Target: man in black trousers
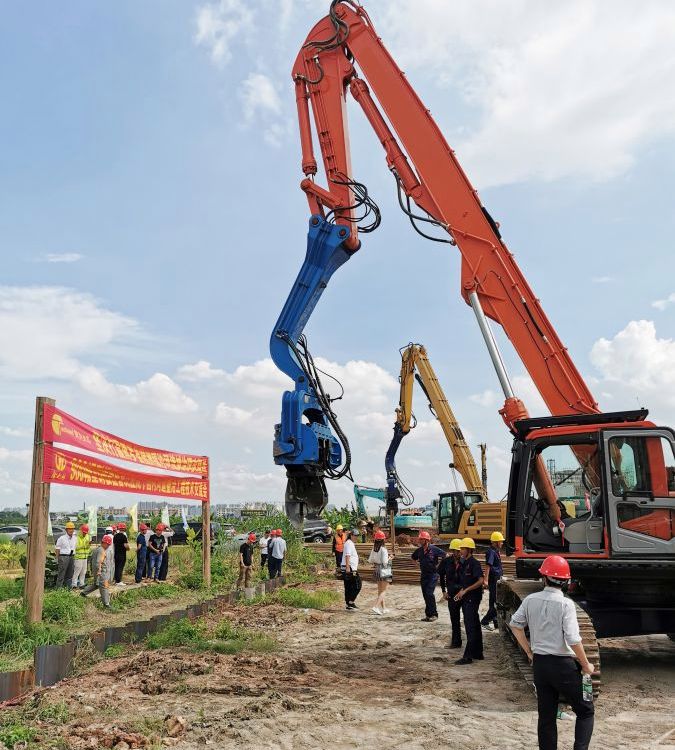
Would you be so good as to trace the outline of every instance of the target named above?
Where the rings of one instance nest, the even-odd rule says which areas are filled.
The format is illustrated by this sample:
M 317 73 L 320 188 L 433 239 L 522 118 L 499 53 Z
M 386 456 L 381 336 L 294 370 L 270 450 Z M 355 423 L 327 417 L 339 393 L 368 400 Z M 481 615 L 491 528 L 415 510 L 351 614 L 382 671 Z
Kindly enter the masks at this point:
M 595 667 L 587 660 L 581 637 L 574 603 L 563 595 L 562 587 L 571 577 L 569 563 L 560 555 L 551 555 L 545 559 L 539 570 L 545 581 L 545 588 L 526 597 L 510 621 L 511 631 L 532 663 L 538 704 L 538 741 L 540 750 L 557 750 L 557 719 L 558 704 L 561 697 L 571 706 L 576 715 L 574 750 L 588 750 L 594 726 L 594 712 L 591 677 Z M 530 639 L 529 643 L 525 633 L 525 627 L 529 627 Z

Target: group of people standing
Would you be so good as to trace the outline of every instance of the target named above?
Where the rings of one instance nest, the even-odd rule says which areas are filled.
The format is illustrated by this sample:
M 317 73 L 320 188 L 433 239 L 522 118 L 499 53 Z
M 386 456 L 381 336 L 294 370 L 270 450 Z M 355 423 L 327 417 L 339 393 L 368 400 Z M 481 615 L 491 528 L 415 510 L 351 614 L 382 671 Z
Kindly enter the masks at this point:
M 359 565 L 359 557 L 356 545 L 362 538 L 362 531 L 356 528 L 346 531 L 342 525 L 338 524 L 335 530 L 332 547 L 336 563 L 336 573 L 343 579 L 345 604 L 347 610 L 353 610 L 358 608 L 355 602 L 362 588 L 362 581 L 358 571 Z M 377 598 L 371 610 L 377 615 L 383 615 L 389 612 L 385 604 L 386 591 L 392 579 L 392 571 L 388 551 L 385 545 L 386 536 L 382 530 L 376 530 L 373 535 L 374 544 L 367 561 L 373 566 L 373 576 L 378 588 Z
M 287 553 L 287 544 L 284 538 L 282 529 L 265 530 L 259 540 L 254 532 L 249 533 L 247 539 L 241 545 L 239 549 L 239 574 L 236 585 L 236 589 L 250 588 L 253 565 L 254 550 L 256 543 L 260 552 L 261 570 L 268 569 L 268 574 L 270 579 L 281 577 L 282 573 L 283 562 Z
M 504 539 L 500 532 L 492 532 L 490 547 L 486 554 L 487 575 L 474 555 L 476 548 L 475 541 L 470 538 L 451 540 L 449 554 L 432 544 L 429 533 L 423 530 L 419 535 L 420 544 L 411 557 L 418 562 L 420 567 L 420 583 L 425 604 L 425 614 L 422 621 L 433 622 L 438 619 L 435 590 L 439 582 L 444 598 L 448 603 L 451 626 L 450 649 L 462 648 L 461 615 L 463 616 L 466 639 L 464 653 L 456 663 L 462 666 L 484 658 L 481 627 L 494 631 L 497 622 L 496 601 L 497 583 L 502 576 L 501 549 Z M 489 609 L 482 621 L 478 616 L 484 588 L 489 590 Z
M 100 546 L 91 549 L 92 540 L 88 524 L 82 524 L 76 534 L 74 522 L 68 522 L 65 526 L 65 532 L 57 538 L 55 545 L 57 568 L 56 587 L 77 590 L 84 596 L 99 588 L 104 606 L 109 607 L 111 585 L 126 586 L 122 579 L 130 547 L 126 524 L 122 522 L 106 527 Z M 161 522 L 156 525 L 154 531 L 141 522 L 136 540 L 136 561 L 135 582 L 140 583 L 145 579 L 156 581 L 166 580 L 168 572 L 168 539 L 175 533 Z M 86 586 L 90 558 L 93 583 Z

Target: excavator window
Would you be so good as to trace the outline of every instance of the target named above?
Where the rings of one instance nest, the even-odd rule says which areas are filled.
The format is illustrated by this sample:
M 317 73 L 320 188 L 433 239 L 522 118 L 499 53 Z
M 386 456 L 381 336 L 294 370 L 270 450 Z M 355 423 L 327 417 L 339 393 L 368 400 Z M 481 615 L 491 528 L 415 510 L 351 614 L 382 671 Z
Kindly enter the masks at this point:
M 670 498 L 675 499 L 675 456 L 671 441 L 659 436 L 611 437 L 609 444 L 612 495 L 621 499 L 616 506 L 618 523 L 621 528 L 651 537 L 668 541 L 675 538 L 675 504 Z M 658 507 L 662 501 L 667 507 Z

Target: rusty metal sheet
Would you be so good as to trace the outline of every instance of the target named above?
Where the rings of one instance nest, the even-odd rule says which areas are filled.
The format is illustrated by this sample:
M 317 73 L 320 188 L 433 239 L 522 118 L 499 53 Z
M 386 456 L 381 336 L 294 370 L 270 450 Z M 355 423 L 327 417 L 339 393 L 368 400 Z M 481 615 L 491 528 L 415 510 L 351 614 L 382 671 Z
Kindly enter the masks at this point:
M 128 624 L 123 626 L 115 626 L 106 628 L 103 630 L 104 634 L 104 639 L 105 649 L 112 645 L 120 643 L 129 642 L 131 638 L 132 631 Z
M 34 654 L 35 685 L 48 687 L 67 677 L 71 670 L 76 644 L 74 640 L 64 644 L 54 645 L 45 645 L 37 647 Z
M 150 632 L 154 632 L 153 624 L 148 620 L 141 620 L 129 624 L 132 632 L 131 635 L 133 641 L 137 642 L 144 639 Z
M 102 630 L 100 631 L 96 631 L 90 634 L 89 638 L 95 650 L 102 654 L 105 650 L 105 634 Z
M 32 666 L 28 668 L 21 670 L 0 673 L 0 702 L 16 698 L 31 690 L 34 686 L 34 670 Z

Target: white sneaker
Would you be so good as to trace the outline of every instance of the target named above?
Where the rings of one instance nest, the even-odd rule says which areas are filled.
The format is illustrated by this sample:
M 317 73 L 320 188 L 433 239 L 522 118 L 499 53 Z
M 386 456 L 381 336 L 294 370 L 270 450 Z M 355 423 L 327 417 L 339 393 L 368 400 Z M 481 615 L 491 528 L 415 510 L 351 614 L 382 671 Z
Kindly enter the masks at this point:
M 483 630 L 485 630 L 489 632 L 491 632 L 495 631 L 495 627 L 493 623 L 491 622 L 485 625 L 482 625 Z
M 127 585 L 127 584 L 121 581 L 115 584 L 118 586 L 123 586 L 123 587 Z
M 390 610 L 385 608 L 385 609 L 382 610 L 382 614 L 389 614 L 390 612 Z
M 383 611 L 376 607 L 373 607 L 372 610 L 375 614 L 379 615 L 383 615 L 384 613 Z

